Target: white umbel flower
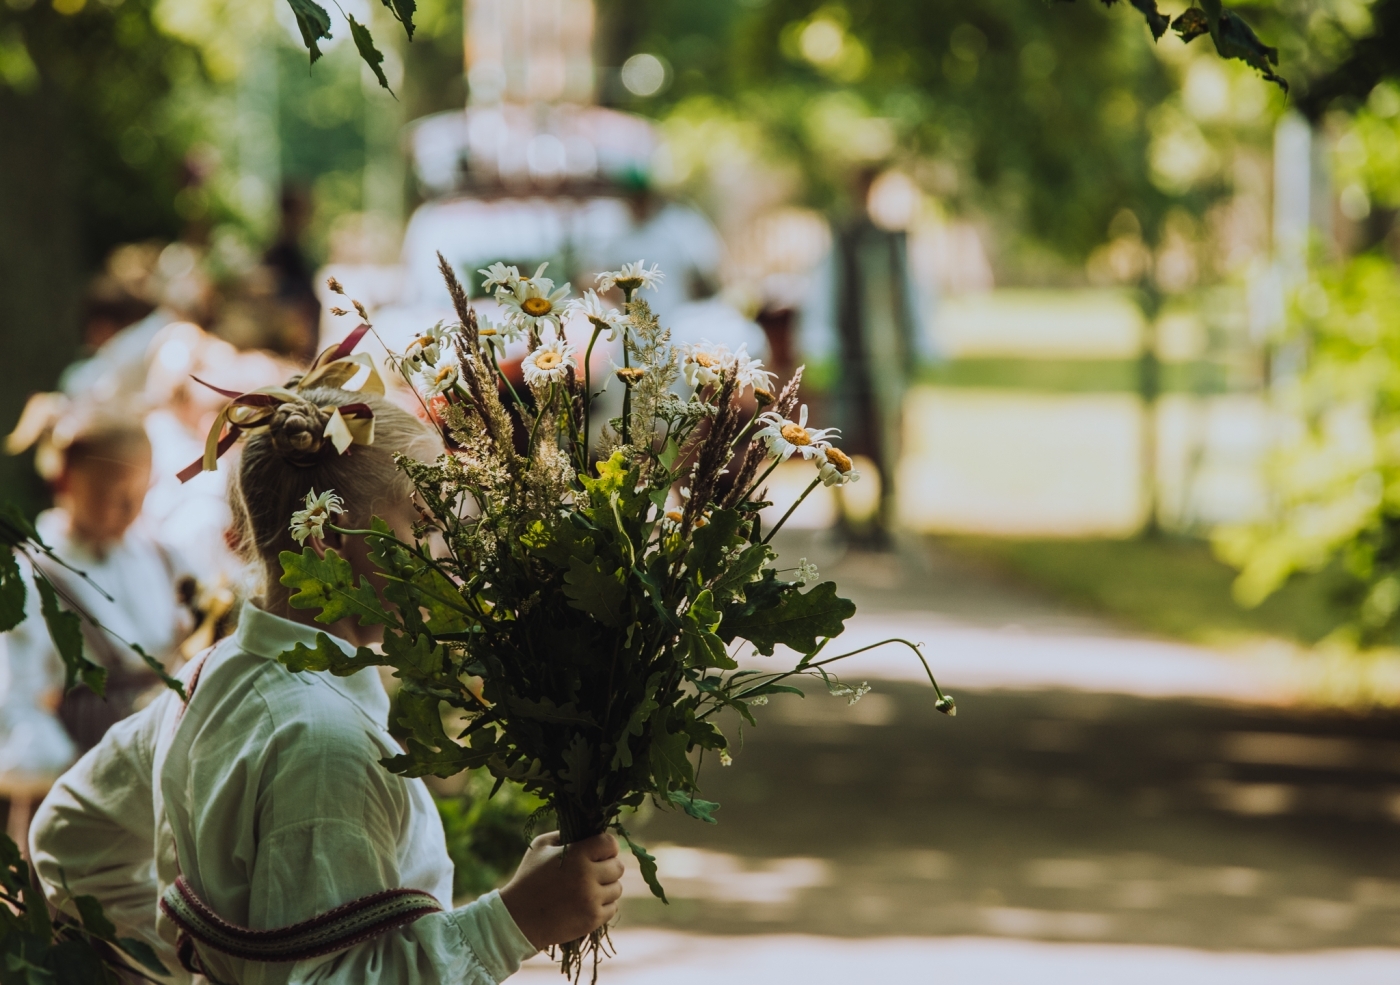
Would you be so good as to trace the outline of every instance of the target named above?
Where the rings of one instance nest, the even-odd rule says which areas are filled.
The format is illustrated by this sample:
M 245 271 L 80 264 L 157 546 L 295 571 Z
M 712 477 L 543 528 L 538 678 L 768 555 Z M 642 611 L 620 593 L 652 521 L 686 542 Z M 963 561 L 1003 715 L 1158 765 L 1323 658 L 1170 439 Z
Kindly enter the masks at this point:
M 496 293 L 496 299 L 503 306 L 506 319 L 521 329 L 539 333 L 547 327 L 560 332 L 562 314 L 566 313 L 565 302 L 571 289 L 568 283 L 555 290 L 552 279 L 541 276 L 548 264 L 541 264 L 534 277 L 518 279 L 512 287 L 500 287 Z
M 458 366 L 451 363 L 446 363 L 434 370 L 424 372 L 421 378 L 428 396 L 433 397 L 443 395 L 455 385 L 459 378 Z
M 544 343 L 527 355 L 522 363 L 522 369 L 526 382 L 533 387 L 564 380 L 568 368 L 572 363 L 573 351 L 567 340 L 559 337 Z
M 812 429 L 807 427 L 808 407 L 804 403 L 801 407 L 798 421 L 787 420 L 774 412 L 768 412 L 759 416 L 759 421 L 767 425 L 754 435 L 767 443 L 770 452 L 776 459 L 787 460 L 796 452 L 807 460 L 826 461 L 826 452 L 831 446 L 831 436 L 839 434 L 838 428 Z
M 343 500 L 330 489 L 318 495 L 313 488 L 308 493 L 305 500 L 306 508 L 295 512 L 291 518 L 290 533 L 297 543 L 302 544 L 310 537 L 324 537 L 324 526 L 334 516 L 340 515 L 345 512 Z
M 589 290 L 582 297 L 569 302 L 568 306 L 569 311 L 583 314 L 596 329 L 608 333 L 607 337 L 608 341 L 616 341 L 618 331 L 625 326 L 628 317 L 615 309 L 606 307 L 595 290 Z
M 820 577 L 818 569 L 814 563 L 803 557 L 800 560 L 796 570 L 796 581 L 800 584 L 805 586 L 816 581 Z
M 502 288 L 512 291 L 521 278 L 517 266 L 508 266 L 501 262 L 496 262 L 485 268 L 479 269 L 478 272 L 484 276 L 483 289 L 490 293 Z
M 616 287 L 630 294 L 642 289 L 654 290 L 666 277 L 657 264 L 647 270 L 644 259 L 631 263 L 624 263 L 619 270 L 601 272 L 597 277 L 598 290 L 605 292 Z

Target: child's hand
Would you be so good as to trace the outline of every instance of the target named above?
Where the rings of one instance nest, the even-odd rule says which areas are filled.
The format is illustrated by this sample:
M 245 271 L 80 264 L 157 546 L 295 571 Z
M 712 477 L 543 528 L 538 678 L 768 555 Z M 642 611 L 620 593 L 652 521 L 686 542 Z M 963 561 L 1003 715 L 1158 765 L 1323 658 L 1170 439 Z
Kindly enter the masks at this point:
M 500 892 L 508 911 L 528 940 L 538 949 L 582 938 L 616 916 L 622 891 L 621 880 L 624 870 L 616 840 L 609 832 L 562 847 L 559 834 L 556 830 L 536 837 L 527 851 L 515 875 Z

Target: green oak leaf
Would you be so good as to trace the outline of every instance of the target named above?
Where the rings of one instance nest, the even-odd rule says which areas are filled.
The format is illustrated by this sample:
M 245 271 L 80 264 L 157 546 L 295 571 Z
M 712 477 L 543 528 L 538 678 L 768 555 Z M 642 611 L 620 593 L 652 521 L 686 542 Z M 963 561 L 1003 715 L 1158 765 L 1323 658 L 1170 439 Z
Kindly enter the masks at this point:
M 690 816 L 710 824 L 716 824 L 717 820 L 713 816 L 713 812 L 720 807 L 719 803 L 697 798 L 684 791 L 674 790 L 669 793 L 668 797 L 671 803 L 682 808 Z
M 709 668 L 735 669 L 738 665 L 727 653 L 724 643 L 715 632 L 721 624 L 720 614 L 714 609 L 712 593 L 707 589 L 700 592 L 687 610 L 682 619 L 685 644 L 689 653 L 688 665 L 701 670 Z
M 0 552 L 0 632 L 6 632 L 14 628 L 24 620 L 27 591 L 24 578 L 12 549 Z
M 689 740 L 687 732 L 672 732 L 667 727 L 670 708 L 657 708 L 651 719 L 651 731 L 652 737 L 649 760 L 657 790 L 664 791 L 674 787 L 684 788 L 693 783 L 693 769 L 687 755 Z
M 746 639 L 765 655 L 772 655 L 776 644 L 783 644 L 803 654 L 815 651 L 819 639 L 837 636 L 844 630 L 844 621 L 854 614 L 856 606 L 851 601 L 837 596 L 835 582 L 824 582 L 804 594 L 793 590 L 783 595 L 778 605 L 746 615 L 741 613 L 727 615 L 720 627 L 719 636 L 728 642 L 736 638 Z
M 716 510 L 710 515 L 706 524 L 695 529 L 692 540 L 692 545 L 686 556 L 687 570 L 702 584 L 707 583 L 721 572 L 726 552 L 730 546 L 742 521 L 742 516 L 735 510 Z
M 346 18 L 350 26 L 352 38 L 362 59 L 371 69 L 382 87 L 393 94 L 382 68 L 384 57 L 382 53 L 375 47 L 372 36 L 368 29 L 355 20 L 352 15 L 346 14 Z
M 768 560 L 775 556 L 771 546 L 764 544 L 754 544 L 745 549 L 733 563 L 716 578 L 712 587 L 716 597 L 726 600 L 741 590 L 755 578 Z
M 662 676 L 659 671 L 649 677 L 646 683 L 642 700 L 634 707 L 633 711 L 618 738 L 614 755 L 610 764 L 610 769 L 629 768 L 633 765 L 633 757 L 630 745 L 630 737 L 640 737 L 643 733 L 646 722 L 659 706 L 654 696 Z
M 586 562 L 576 556 L 570 559 L 570 566 L 564 577 L 565 584 L 563 590 L 570 607 L 589 613 L 603 625 L 615 628 L 622 626 L 622 605 L 627 593 L 625 584 L 616 574 L 605 571 L 602 559 Z
M 357 587 L 351 566 L 332 549 L 327 549 L 324 557 L 319 556 L 308 546 L 300 555 L 285 550 L 279 557 L 284 572 L 280 579 L 281 585 L 298 590 L 288 599 L 295 608 L 319 608 L 323 611 L 313 618 L 319 623 L 330 624 L 351 616 L 358 616 L 360 626 L 392 625 L 394 620 L 383 608 L 376 593 L 363 574 Z
M 64 690 L 71 690 L 80 680 L 99 696 L 105 696 L 106 669 L 85 657 L 81 621 L 78 615 L 60 607 L 56 590 L 50 581 L 35 570 L 35 583 L 41 597 L 41 613 L 65 670 Z
M 332 39 L 330 14 L 313 0 L 287 0 L 293 12 L 304 44 L 308 51 L 312 66 L 322 55 L 317 43 L 321 39 Z
M 559 777 L 565 790 L 581 795 L 586 792 L 593 777 L 592 762 L 593 747 L 582 735 L 575 733 L 569 745 L 561 755 L 566 767 L 559 771 Z
M 623 837 L 638 864 L 640 872 L 653 895 L 662 900 L 664 904 L 669 902 L 659 881 L 656 860 L 642 845 L 635 841 L 628 831 L 618 823 L 615 828 Z
M 384 659 L 367 648 L 359 647 L 354 656 L 348 656 L 326 633 L 317 633 L 315 647 L 308 647 L 303 643 L 297 643 L 292 649 L 279 653 L 278 660 L 292 672 L 328 671 L 337 676 L 349 676 L 368 666 L 383 665 Z

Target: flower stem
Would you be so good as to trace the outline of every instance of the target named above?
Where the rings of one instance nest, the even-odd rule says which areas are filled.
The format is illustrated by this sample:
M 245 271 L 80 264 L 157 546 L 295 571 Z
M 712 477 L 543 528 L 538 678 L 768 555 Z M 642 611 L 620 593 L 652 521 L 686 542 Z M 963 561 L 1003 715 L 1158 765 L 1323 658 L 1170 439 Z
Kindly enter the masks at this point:
M 773 472 L 784 459 L 778 458 L 773 463 L 760 477 L 753 482 L 740 499 L 740 502 L 747 501 L 758 489 L 762 484 Z
M 602 329 L 595 325 L 590 341 L 586 349 L 583 369 L 585 386 L 584 401 L 583 442 L 580 458 L 580 471 L 586 471 L 588 463 L 587 458 L 587 444 L 590 434 L 591 404 L 593 397 L 591 390 L 591 354 Z
M 821 482 L 820 475 L 808 485 L 804 491 L 792 504 L 776 524 L 763 539 L 762 543 L 767 544 L 790 517 L 796 509 Z

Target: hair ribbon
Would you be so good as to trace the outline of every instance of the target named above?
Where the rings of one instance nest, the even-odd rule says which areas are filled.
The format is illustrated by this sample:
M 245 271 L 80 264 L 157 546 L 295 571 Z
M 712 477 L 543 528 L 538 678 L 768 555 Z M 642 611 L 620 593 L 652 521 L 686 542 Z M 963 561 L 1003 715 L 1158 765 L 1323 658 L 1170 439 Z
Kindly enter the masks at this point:
M 363 371 L 368 371 L 365 379 L 356 386 L 354 392 L 385 394 L 384 384 L 369 353 L 351 353 L 371 327 L 363 323 L 339 343 L 324 350 L 304 375 L 283 387 L 265 387 L 246 393 L 223 389 L 192 376 L 199 383 L 232 399 L 214 420 L 207 437 L 203 456 L 177 473 L 182 484 L 204 471 L 217 471 L 218 460 L 245 434 L 256 433 L 267 428 L 281 404 L 304 398 L 302 392 L 318 387 L 342 389 Z M 372 408 L 367 403 L 351 403 L 342 406 L 322 407 L 329 415 L 322 437 L 332 443 L 340 455 L 353 445 L 372 446 L 374 439 L 374 417 Z

